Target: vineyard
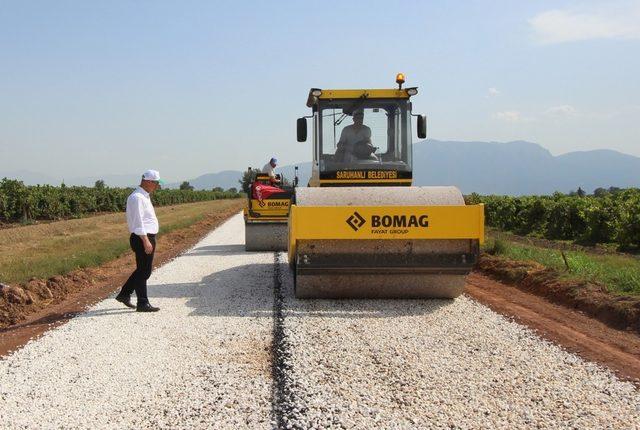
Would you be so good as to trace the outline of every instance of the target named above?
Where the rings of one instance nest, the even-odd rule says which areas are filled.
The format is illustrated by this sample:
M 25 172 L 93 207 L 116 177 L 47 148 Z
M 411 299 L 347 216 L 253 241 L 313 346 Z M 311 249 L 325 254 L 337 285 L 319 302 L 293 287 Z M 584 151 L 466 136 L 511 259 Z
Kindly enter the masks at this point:
M 467 204 L 485 203 L 486 225 L 521 235 L 531 235 L 556 240 L 569 240 L 584 244 L 615 244 L 621 249 L 640 249 L 640 189 L 626 189 L 603 193 L 596 196 L 576 196 L 557 193 L 551 196 L 527 196 L 521 197 L 499 196 L 481 196 L 476 193 L 466 196 Z
M 81 217 L 92 213 L 125 211 L 126 206 L 126 199 L 133 189 L 129 188 L 63 186 L 56 187 L 48 185 L 26 186 L 21 181 L 6 179 L 0 180 L 0 222 L 23 222 L 33 220 L 52 220 Z M 211 200 L 237 198 L 241 195 L 232 190 L 226 191 L 163 190 L 159 190 L 152 195 L 153 205 L 162 206 Z
M 592 195 L 581 196 L 556 193 L 550 196 L 525 196 L 519 197 L 470 194 L 466 198 L 468 204 L 484 203 L 486 225 L 521 235 L 530 235 L 555 240 L 569 240 L 584 244 L 615 244 L 621 249 L 640 249 L 640 189 L 626 189 Z M 81 217 L 92 213 L 124 211 L 127 197 L 132 189 L 128 188 L 61 186 L 40 185 L 36 186 L 26 186 L 20 180 L 0 179 L 0 222 L 23 222 L 33 220 L 52 220 Z M 210 200 L 236 198 L 240 196 L 235 190 L 222 191 L 160 190 L 152 195 L 154 205 L 161 206 Z

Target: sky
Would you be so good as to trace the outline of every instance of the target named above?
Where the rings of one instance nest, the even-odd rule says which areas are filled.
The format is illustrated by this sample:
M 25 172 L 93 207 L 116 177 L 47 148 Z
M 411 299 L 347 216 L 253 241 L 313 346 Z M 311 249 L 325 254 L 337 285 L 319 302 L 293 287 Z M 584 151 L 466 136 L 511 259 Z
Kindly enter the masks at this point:
M 632 1 L 347 1 L 298 2 L 246 1 L 19 1 L 0 0 L 0 172 L 27 170 L 59 177 L 139 173 L 152 167 L 173 182 L 207 173 L 262 165 L 273 155 L 282 165 L 311 160 L 311 142 L 296 143 L 295 118 L 309 114 L 305 103 L 309 88 L 393 88 L 396 73 L 404 72 L 409 86 L 419 86 L 413 112 L 427 114 L 430 138 L 442 140 L 493 141 L 529 140 L 540 144 L 555 154 L 605 148 L 640 156 L 640 0 Z

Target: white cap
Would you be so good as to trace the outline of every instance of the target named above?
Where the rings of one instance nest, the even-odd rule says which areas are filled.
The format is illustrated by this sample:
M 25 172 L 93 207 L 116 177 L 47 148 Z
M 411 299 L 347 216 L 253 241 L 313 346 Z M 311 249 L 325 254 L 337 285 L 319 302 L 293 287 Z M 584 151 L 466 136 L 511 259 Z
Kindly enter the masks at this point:
M 152 181 L 157 181 L 161 184 L 165 183 L 160 179 L 160 175 L 158 171 L 156 170 L 148 170 L 143 173 L 142 178 L 142 179 Z

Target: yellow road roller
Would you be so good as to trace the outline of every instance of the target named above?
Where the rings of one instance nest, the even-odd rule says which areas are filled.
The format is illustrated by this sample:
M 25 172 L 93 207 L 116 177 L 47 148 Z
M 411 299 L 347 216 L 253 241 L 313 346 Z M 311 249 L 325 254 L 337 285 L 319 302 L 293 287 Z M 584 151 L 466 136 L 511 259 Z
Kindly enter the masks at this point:
M 462 293 L 466 276 L 478 260 L 480 244 L 484 241 L 484 205 L 466 205 L 460 190 L 453 186 L 412 187 L 412 117 L 416 117 L 417 137 L 426 139 L 426 116 L 412 114 L 411 98 L 418 93 L 418 88 L 403 88 L 404 76 L 400 73 L 395 80 L 399 88 L 383 89 L 311 89 L 306 102 L 312 114 L 297 120 L 297 140 L 302 142 L 307 140 L 307 118 L 313 121 L 313 158 L 311 178 L 307 187 L 296 187 L 288 219 L 288 259 L 294 272 L 295 294 L 297 298 L 455 298 Z
M 287 251 L 287 225 L 293 188 L 289 186 L 272 186 L 269 175 L 257 172 L 250 186 L 247 205 L 244 209 L 245 235 L 245 251 Z

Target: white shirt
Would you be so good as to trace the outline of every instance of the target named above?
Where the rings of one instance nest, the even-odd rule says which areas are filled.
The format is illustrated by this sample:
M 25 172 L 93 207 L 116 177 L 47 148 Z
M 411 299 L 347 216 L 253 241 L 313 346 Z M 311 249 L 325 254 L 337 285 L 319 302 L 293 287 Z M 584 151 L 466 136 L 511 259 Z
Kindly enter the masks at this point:
M 269 161 L 262 169 L 262 173 L 264 173 L 268 174 L 270 178 L 275 179 L 275 168 L 271 166 L 271 164 Z
M 341 135 L 339 140 L 345 144 L 350 148 L 355 144 L 362 141 L 369 140 L 371 137 L 371 129 L 365 125 L 361 125 L 357 130 L 354 124 L 347 126 L 342 130 Z
M 126 215 L 129 232 L 138 235 L 157 234 L 159 230 L 159 224 L 153 207 L 151 201 L 149 193 L 139 186 L 129 196 L 127 200 Z

